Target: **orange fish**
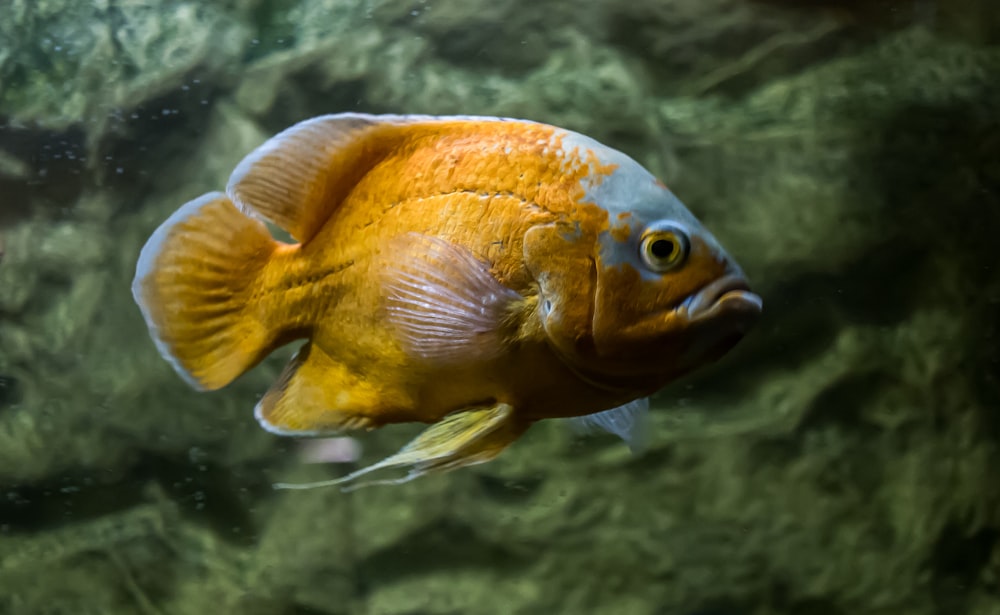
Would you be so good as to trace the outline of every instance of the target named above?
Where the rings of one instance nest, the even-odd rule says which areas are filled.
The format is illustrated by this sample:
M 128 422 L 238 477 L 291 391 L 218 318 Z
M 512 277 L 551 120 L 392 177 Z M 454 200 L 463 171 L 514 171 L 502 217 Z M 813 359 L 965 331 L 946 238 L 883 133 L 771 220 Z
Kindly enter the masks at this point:
M 379 468 L 407 468 L 409 473 L 391 483 L 491 460 L 540 419 L 577 417 L 580 424 L 607 429 L 633 443 L 640 435 L 647 397 L 676 378 L 728 352 L 757 319 L 763 305 L 736 264 L 711 235 L 662 183 L 628 156 L 577 133 L 539 123 L 498 118 L 340 114 L 312 118 L 283 131 L 249 154 L 233 172 L 225 192 L 211 192 L 185 204 L 157 229 L 142 249 L 132 289 L 160 352 L 189 384 L 202 391 L 222 388 L 285 343 L 308 339 L 257 405 L 254 414 L 265 429 L 282 435 L 317 436 L 404 422 L 430 423 L 429 427 L 394 456 L 330 483 L 346 483 Z M 295 243 L 276 241 L 262 219 L 286 231 Z

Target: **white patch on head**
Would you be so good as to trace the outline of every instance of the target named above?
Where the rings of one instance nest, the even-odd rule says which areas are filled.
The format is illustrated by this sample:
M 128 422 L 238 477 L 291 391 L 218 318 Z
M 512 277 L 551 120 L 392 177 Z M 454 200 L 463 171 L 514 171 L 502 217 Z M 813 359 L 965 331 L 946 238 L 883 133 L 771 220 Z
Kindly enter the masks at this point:
M 570 172 L 577 171 L 582 164 L 588 164 L 587 160 L 591 152 L 601 165 L 615 165 L 615 170 L 609 175 L 600 175 L 595 168 L 591 168 L 591 174 L 582 180 L 586 200 L 607 210 L 613 225 L 620 214 L 633 214 L 647 223 L 657 220 L 666 219 L 697 225 L 697 221 L 684 205 L 645 168 L 629 156 L 582 134 L 566 131 L 562 133 L 562 156 L 566 170 Z
M 584 200 L 608 211 L 610 229 L 628 228 L 630 239 L 624 242 L 615 238 L 614 234 L 602 233 L 600 250 L 603 264 L 609 266 L 627 263 L 652 279 L 658 278 L 660 274 L 650 271 L 640 264 L 638 252 L 639 239 L 643 230 L 653 223 L 664 221 L 672 222 L 685 229 L 690 234 L 698 237 L 720 255 L 726 254 L 714 237 L 673 193 L 639 163 L 627 155 L 580 133 L 565 131 L 556 135 L 557 140 L 561 135 L 563 168 L 568 173 L 578 171 L 581 165 L 590 165 L 590 173 L 580 180 L 585 193 Z M 609 174 L 600 173 L 597 165 L 614 165 L 614 170 Z

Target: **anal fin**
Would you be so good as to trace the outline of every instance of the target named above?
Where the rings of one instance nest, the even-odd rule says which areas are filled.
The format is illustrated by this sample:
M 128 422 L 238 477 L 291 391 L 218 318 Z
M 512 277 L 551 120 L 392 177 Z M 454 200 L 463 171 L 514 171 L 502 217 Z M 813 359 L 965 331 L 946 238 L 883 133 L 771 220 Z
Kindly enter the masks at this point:
M 273 433 L 290 436 L 306 436 L 327 435 L 372 426 L 372 420 L 365 410 L 370 410 L 376 395 L 375 390 L 325 353 L 322 349 L 311 342 L 306 344 L 292 357 L 279 378 L 259 401 L 255 409 L 255 416 L 263 428 Z
M 516 420 L 513 407 L 507 404 L 500 403 L 489 407 L 469 409 L 454 413 L 429 427 L 395 454 L 381 461 L 337 479 L 303 484 L 277 483 L 274 488 L 285 489 L 303 489 L 335 485 L 344 485 L 343 492 L 367 486 L 385 484 L 400 484 L 430 473 L 442 473 L 460 468 L 490 461 L 517 439 L 528 427 L 527 423 Z M 408 473 L 402 477 L 357 483 L 359 477 L 380 470 L 393 468 L 409 468 Z

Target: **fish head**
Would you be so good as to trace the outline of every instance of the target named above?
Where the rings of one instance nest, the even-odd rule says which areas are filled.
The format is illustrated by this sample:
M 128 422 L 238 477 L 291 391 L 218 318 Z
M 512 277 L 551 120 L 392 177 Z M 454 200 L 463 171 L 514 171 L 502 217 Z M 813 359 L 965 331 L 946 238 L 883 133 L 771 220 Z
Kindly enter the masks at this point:
M 753 292 L 742 270 L 701 225 L 668 217 L 644 220 L 638 216 L 632 216 L 634 224 L 601 232 L 597 241 L 592 305 L 594 310 L 591 323 L 595 367 L 605 372 L 678 376 L 722 356 L 738 343 L 756 322 L 762 309 L 762 299 Z
M 720 358 L 741 340 L 756 322 L 762 310 L 762 299 L 750 289 L 749 281 L 735 260 L 667 187 L 626 155 L 587 140 L 588 156 L 597 155 L 606 171 L 599 177 L 585 177 L 582 203 L 580 219 L 531 229 L 525 239 L 525 258 L 539 288 L 538 314 L 549 341 L 561 358 L 585 379 L 614 386 L 655 389 L 701 365 Z

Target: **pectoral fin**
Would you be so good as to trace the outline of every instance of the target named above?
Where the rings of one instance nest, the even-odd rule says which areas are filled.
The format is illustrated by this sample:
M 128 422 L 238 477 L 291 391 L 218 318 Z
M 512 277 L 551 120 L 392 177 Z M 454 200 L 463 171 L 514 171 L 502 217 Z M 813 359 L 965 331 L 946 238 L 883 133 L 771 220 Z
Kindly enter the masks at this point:
M 413 233 L 396 237 L 389 248 L 394 257 L 383 273 L 387 315 L 405 348 L 413 356 L 428 360 L 451 364 L 488 359 L 499 355 L 504 349 L 503 325 L 510 307 L 522 298 L 518 293 L 504 286 L 491 274 L 489 265 L 466 249 L 438 238 Z
M 648 444 L 648 426 L 649 398 L 639 398 L 618 407 L 592 414 L 569 419 L 574 428 L 581 432 L 606 431 L 616 435 L 626 442 L 632 452 L 637 453 L 645 449 Z
M 460 411 L 452 414 L 432 425 L 395 454 L 377 463 L 334 480 L 302 484 L 291 484 L 279 483 L 273 486 L 280 489 L 301 489 L 334 485 L 345 485 L 344 492 L 362 487 L 380 484 L 400 484 L 429 473 L 441 473 L 491 460 L 512 443 L 527 429 L 529 424 L 516 420 L 512 406 L 500 403 L 493 406 Z M 389 468 L 409 468 L 409 472 L 403 477 L 357 483 L 357 478 L 375 471 Z

